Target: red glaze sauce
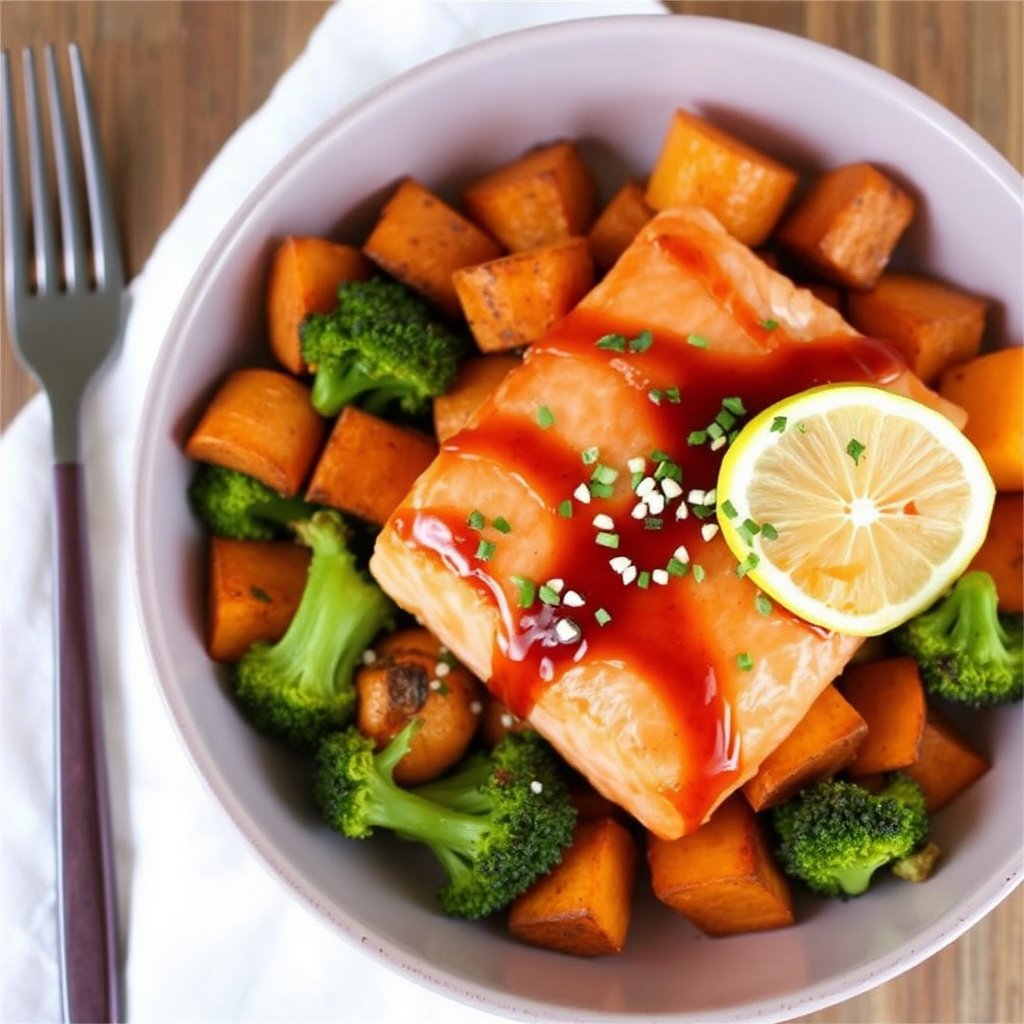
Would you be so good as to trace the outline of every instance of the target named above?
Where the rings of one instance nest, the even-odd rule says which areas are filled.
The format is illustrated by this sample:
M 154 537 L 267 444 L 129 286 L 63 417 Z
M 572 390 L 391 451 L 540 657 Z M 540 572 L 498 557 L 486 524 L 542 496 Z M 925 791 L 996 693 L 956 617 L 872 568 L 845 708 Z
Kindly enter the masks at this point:
M 499 608 L 502 624 L 493 659 L 492 691 L 520 716 L 526 716 L 546 685 L 581 659 L 628 663 L 657 689 L 694 764 L 703 765 L 704 784 L 677 795 L 682 813 L 698 821 L 737 772 L 739 751 L 730 708 L 717 682 L 723 669 L 736 673 L 735 653 L 716 650 L 695 632 L 668 630 L 665 623 L 686 621 L 685 606 L 695 598 L 694 568 L 681 578 L 670 574 L 667 584 L 625 585 L 609 563 L 617 555 L 626 555 L 639 570 L 663 569 L 679 545 L 685 545 L 693 563 L 699 563 L 702 523 L 715 521 L 712 510 L 705 519 L 692 511 L 681 521 L 674 518 L 679 499 L 667 503 L 660 530 L 629 515 L 637 500 L 627 466 L 619 465 L 612 496 L 574 504 L 573 517 L 560 516 L 558 506 L 593 471 L 554 429 L 544 430 L 534 421 L 496 411 L 475 429 L 464 431 L 445 444 L 446 451 L 491 458 L 528 481 L 549 505 L 557 537 L 555 563 L 547 571 L 586 599 L 584 608 L 550 607 L 537 600 L 528 610 L 517 607 L 515 587 L 490 575 L 488 562 L 476 557 L 480 534 L 466 523 L 469 510 L 426 509 L 396 518 L 395 527 L 405 540 L 436 553 L 456 576 L 468 579 Z M 691 432 L 704 429 L 722 409 L 722 398 L 739 397 L 746 412 L 735 426 L 779 399 L 820 384 L 840 382 L 887 382 L 906 367 L 894 349 L 873 339 L 844 337 L 801 344 L 753 320 L 753 313 L 723 294 L 720 298 L 764 349 L 764 355 L 727 355 L 689 345 L 684 337 L 655 335 L 645 352 L 616 352 L 597 347 L 596 340 L 611 333 L 634 339 L 644 326 L 617 322 L 577 309 L 530 356 L 602 361 L 613 367 L 636 393 L 636 406 L 623 407 L 623 431 L 633 422 L 644 424 L 636 454 L 646 456 L 646 474 L 654 472 L 651 450 L 660 449 L 681 468 L 683 493 L 714 488 L 723 449 L 687 443 Z M 607 512 L 620 539 L 617 549 L 596 547 L 593 517 Z M 565 642 L 556 634 L 556 622 L 567 617 L 582 627 L 579 639 Z M 650 402 L 650 388 L 666 390 L 686 382 L 681 401 Z M 673 256 L 685 261 L 704 260 L 700 252 L 677 251 L 673 241 Z M 718 289 L 710 264 L 694 268 Z M 610 617 L 600 626 L 593 614 L 600 606 Z M 749 614 L 755 591 L 752 583 L 743 614 Z

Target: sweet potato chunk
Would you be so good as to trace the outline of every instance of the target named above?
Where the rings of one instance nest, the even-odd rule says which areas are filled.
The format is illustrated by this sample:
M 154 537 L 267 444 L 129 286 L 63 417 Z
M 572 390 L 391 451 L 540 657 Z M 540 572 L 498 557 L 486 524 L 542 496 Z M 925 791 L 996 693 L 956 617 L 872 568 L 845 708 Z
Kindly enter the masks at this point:
M 734 238 L 750 246 L 760 246 L 772 232 L 798 180 L 796 172 L 699 116 L 679 108 L 674 114 L 648 182 L 645 201 L 656 211 L 683 206 L 696 205 L 709 210 Z
M 891 342 L 901 351 L 911 371 L 926 384 L 934 384 L 946 369 L 978 355 L 984 333 L 987 307 L 984 300 L 941 282 L 915 274 L 890 272 L 883 274 L 871 291 L 850 291 L 847 296 L 847 312 L 850 323 L 862 333 Z
M 358 248 L 321 238 L 290 236 L 282 240 L 273 257 L 267 290 L 269 344 L 274 355 L 283 366 L 295 375 L 305 374 L 307 367 L 301 353 L 300 325 L 305 317 L 312 312 L 326 313 L 335 308 L 338 284 L 346 280 L 365 280 L 370 274 L 370 263 Z
M 305 587 L 311 553 L 307 547 L 287 541 L 243 541 L 220 537 L 210 537 L 208 550 L 207 651 L 212 660 L 231 663 L 238 660 L 251 644 L 257 641 L 275 642 L 282 636 L 293 618 Z
M 285 372 L 248 367 L 229 374 L 210 402 L 185 444 L 185 454 L 190 458 L 215 464 L 249 474 L 283 495 L 292 498 L 301 488 L 319 452 L 326 429 L 326 422 L 311 405 L 309 388 Z
M 463 428 L 482 403 L 509 371 L 520 363 L 519 357 L 510 353 L 494 353 L 468 358 L 461 364 L 454 382 L 446 393 L 435 398 L 433 406 L 434 433 L 441 444 Z
M 534 149 L 473 181 L 463 190 L 462 201 L 470 217 L 513 253 L 552 244 L 588 232 L 595 214 L 597 199 L 596 184 L 575 143 L 570 140 L 562 140 Z
M 938 392 L 945 398 L 964 408 L 967 414 L 965 433 L 980 451 L 999 492 L 1018 492 L 1024 489 L 1024 416 L 1020 413 L 1024 406 L 1024 348 L 1016 346 L 981 355 L 952 367 L 941 375 Z
M 794 730 L 761 765 L 757 774 L 743 786 L 743 793 L 754 810 L 760 811 L 783 803 L 805 786 L 833 775 L 851 762 L 868 730 L 867 723 L 833 685 L 828 685 Z
M 867 775 L 901 769 L 915 762 L 919 755 L 926 714 L 925 696 L 916 661 L 908 657 L 891 657 L 850 666 L 840 679 L 840 689 L 845 698 L 867 723 L 867 734 L 859 745 L 848 769 L 850 776 Z
M 483 231 L 415 179 L 408 178 L 402 181 L 383 209 L 363 248 L 367 256 L 386 272 L 436 305 L 445 313 L 453 317 L 459 314 L 459 302 L 450 278 L 454 270 L 496 258 L 501 252 L 499 245 Z
M 999 610 L 1003 612 L 1024 612 L 1024 521 L 1024 493 L 998 495 L 995 501 L 985 541 L 967 569 L 987 572 L 992 576 L 996 586 Z
M 653 211 L 645 199 L 645 186 L 638 181 L 630 179 L 622 185 L 597 217 L 587 236 L 595 264 L 602 271 L 607 271 L 631 243 L 639 231 L 653 217 Z
M 577 956 L 594 957 L 622 952 L 626 944 L 632 909 L 632 895 L 638 858 L 635 841 L 627 829 L 612 817 L 579 820 L 571 846 L 566 850 L 561 863 L 514 901 L 509 910 L 508 926 L 512 934 L 523 942 Z
M 594 284 L 594 268 L 586 238 L 576 237 L 525 252 L 516 253 L 476 266 L 462 269 L 453 273 L 453 282 L 464 314 L 479 348 L 484 352 L 508 351 L 528 345 L 542 337 L 575 306 Z
M 329 505 L 373 523 L 382 524 L 403 498 L 419 474 L 431 463 L 437 451 L 434 440 L 420 433 L 394 424 L 352 406 L 346 406 L 336 421 L 321 456 L 317 462 L 306 495 L 307 502 Z
M 929 813 L 934 813 L 962 792 L 989 769 L 989 763 L 938 710 L 933 707 L 928 710 L 918 758 L 913 764 L 905 768 L 904 772 L 918 782 L 922 788 Z
M 789 883 L 772 856 L 763 824 L 740 794 L 734 794 L 716 810 L 711 819 L 694 832 L 674 840 L 663 840 L 649 833 L 647 851 L 654 893 L 657 898 L 686 917 L 703 932 L 714 937 L 783 927 L 795 922 Z
M 775 235 L 777 241 L 799 260 L 830 281 L 851 288 L 866 289 L 874 287 L 889 261 L 896 244 L 914 216 L 915 200 L 872 164 L 860 162 L 834 168 L 819 175 L 783 220 Z

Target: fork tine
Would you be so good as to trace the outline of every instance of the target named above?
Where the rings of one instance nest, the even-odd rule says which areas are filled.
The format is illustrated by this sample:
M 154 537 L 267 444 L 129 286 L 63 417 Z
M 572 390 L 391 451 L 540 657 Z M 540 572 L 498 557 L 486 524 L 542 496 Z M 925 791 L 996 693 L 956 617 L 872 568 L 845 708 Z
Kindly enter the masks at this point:
M 77 44 L 70 44 L 69 53 L 85 175 L 93 243 L 94 265 L 97 287 L 104 289 L 118 289 L 124 285 L 123 261 L 113 203 L 103 159 L 94 110 L 82 63 L 81 54 Z
M 68 124 L 62 100 L 53 45 L 44 47 L 44 64 L 50 107 L 50 116 L 61 226 L 64 278 L 65 288 L 70 292 L 79 287 L 87 288 L 89 283 L 85 252 L 84 226 L 80 216 L 76 174 L 72 163 Z
M 58 284 L 55 231 L 50 209 L 43 138 L 43 131 L 33 51 L 27 48 L 23 52 L 23 57 L 29 162 L 29 174 L 33 213 L 34 245 L 37 293 L 44 294 L 54 291 Z
M 3 196 L 5 284 L 8 306 L 12 304 L 13 296 L 24 293 L 28 286 L 28 251 L 24 219 L 22 182 L 17 153 L 17 138 L 12 91 L 12 76 L 8 52 L 4 50 L 0 55 L 0 81 L 2 85 L 3 113 L 2 136 L 2 163 L 4 182 Z

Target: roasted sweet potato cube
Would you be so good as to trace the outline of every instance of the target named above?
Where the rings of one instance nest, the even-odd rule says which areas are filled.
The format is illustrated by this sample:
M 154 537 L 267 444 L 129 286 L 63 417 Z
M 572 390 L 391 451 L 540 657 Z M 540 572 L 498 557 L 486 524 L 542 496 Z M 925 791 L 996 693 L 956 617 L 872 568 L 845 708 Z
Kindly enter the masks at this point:
M 911 370 L 926 384 L 935 384 L 944 371 L 977 355 L 983 339 L 988 304 L 982 299 L 945 283 L 915 274 L 891 272 L 882 275 L 874 287 L 867 291 L 850 290 L 846 302 L 848 320 L 858 330 L 867 335 L 889 341 L 899 349 Z
M 466 358 L 461 364 L 453 384 L 446 393 L 435 398 L 433 404 L 433 415 L 435 435 L 441 444 L 463 428 L 486 398 L 509 372 L 521 362 L 517 355 L 499 352 Z
M 480 265 L 455 271 L 453 280 L 463 312 L 479 348 L 484 352 L 502 352 L 524 347 L 541 338 L 581 300 L 594 284 L 594 268 L 586 238 L 575 237 L 525 252 L 514 253 Z
M 512 934 L 523 942 L 579 957 L 592 957 L 621 953 L 626 944 L 631 916 L 638 852 L 635 841 L 629 831 L 611 816 L 579 820 L 571 846 L 565 852 L 561 863 L 514 901 L 509 910 L 508 927 Z
M 842 676 L 839 685 L 841 693 L 867 724 L 867 734 L 860 743 L 848 768 L 850 776 L 867 775 L 902 769 L 918 760 L 926 715 L 926 698 L 916 661 L 909 657 L 889 657 L 849 666 Z
M 383 524 L 414 482 L 436 455 L 437 447 L 433 439 L 419 432 L 397 425 L 352 406 L 346 406 L 337 419 L 313 473 L 306 495 L 306 501 L 328 505 L 376 524 Z
M 249 474 L 281 494 L 292 498 L 302 487 L 320 450 L 326 430 L 326 422 L 313 408 L 308 387 L 285 372 L 258 368 L 245 368 L 233 372 L 226 377 L 183 447 L 187 456 Z
M 512 252 L 524 251 L 586 234 L 596 213 L 597 195 L 596 184 L 575 143 L 570 140 L 560 140 L 536 148 L 474 180 L 462 191 L 462 202 L 470 217 Z
M 982 354 L 951 367 L 939 379 L 939 395 L 965 409 L 968 420 L 963 430 L 982 455 L 998 491 L 1003 493 L 1020 492 L 1024 487 L 1024 417 L 1020 414 L 1024 406 L 1024 347 L 1011 346 Z
M 761 765 L 756 775 L 743 786 L 742 791 L 753 809 L 760 811 L 783 803 L 805 786 L 835 774 L 850 763 L 868 731 L 867 723 L 839 692 L 834 685 L 829 685 L 820 695 L 794 730 Z
M 455 270 L 494 259 L 501 254 L 501 247 L 481 229 L 416 180 L 408 178 L 401 182 L 384 207 L 363 248 L 364 253 L 380 268 L 439 307 L 446 314 L 455 317 L 459 312 L 459 303 L 450 277 Z
M 783 927 L 795 923 L 789 883 L 772 856 L 764 825 L 741 795 L 735 794 L 718 807 L 710 819 L 694 832 L 674 840 L 665 840 L 648 833 L 647 854 L 654 894 L 661 901 L 686 917 L 703 932 L 714 937 Z
M 267 289 L 268 331 L 271 351 L 280 363 L 294 375 L 302 375 L 308 370 L 301 353 L 300 325 L 305 317 L 313 312 L 328 313 L 336 305 L 338 285 L 344 280 L 365 280 L 370 274 L 370 263 L 358 248 L 317 237 L 289 236 L 280 243 L 273 257 Z
M 207 648 L 209 656 L 216 661 L 233 663 L 256 641 L 276 642 L 282 636 L 293 618 L 306 584 L 311 551 L 306 547 L 289 541 L 245 541 L 211 536 L 208 551 Z
M 750 246 L 759 246 L 770 236 L 799 178 L 795 171 L 701 117 L 680 108 L 673 115 L 647 185 L 646 202 L 657 211 L 679 206 L 696 205 L 709 210 L 736 239 Z
M 775 234 L 775 239 L 800 261 L 828 280 L 850 288 L 866 289 L 874 286 L 888 264 L 897 243 L 914 216 L 914 199 L 879 169 L 864 161 L 836 167 L 818 175 L 782 221 Z
M 902 771 L 918 782 L 922 788 L 929 813 L 935 813 L 966 789 L 991 767 L 988 760 L 972 746 L 953 724 L 934 707 L 929 707 L 918 759 Z
M 985 540 L 967 569 L 988 572 L 994 580 L 998 597 L 998 608 L 1003 613 L 1024 612 L 1024 493 L 997 494 Z
M 595 264 L 601 271 L 607 271 L 634 239 L 637 233 L 651 218 L 654 212 L 645 200 L 645 186 L 637 180 L 626 180 L 597 217 L 588 234 L 588 239 Z

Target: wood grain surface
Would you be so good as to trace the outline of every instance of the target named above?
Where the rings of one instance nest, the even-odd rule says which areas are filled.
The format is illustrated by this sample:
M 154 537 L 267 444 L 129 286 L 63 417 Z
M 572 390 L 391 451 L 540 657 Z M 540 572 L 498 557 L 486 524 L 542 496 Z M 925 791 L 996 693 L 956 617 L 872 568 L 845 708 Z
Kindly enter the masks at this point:
M 47 2 L 43 0 L 0 0 L 0 42 L 9 49 L 75 40 L 81 45 L 93 92 L 121 223 L 129 277 L 138 272 L 200 175 L 232 132 L 264 101 L 277 79 L 298 54 L 329 4 L 318 0 L 295 2 L 237 2 L 160 0 L 100 2 Z M 673 12 L 723 17 L 770 26 L 818 40 L 875 63 L 921 89 L 973 126 L 1019 169 L 1024 167 L 1022 41 L 1024 37 L 1024 6 L 1021 2 L 874 0 L 722 2 L 687 0 L 667 4 Z M 835 1007 L 799 1019 L 804 1022 L 1021 1024 L 1024 1019 L 1021 972 L 1024 943 L 1024 893 L 1021 889 L 956 942 L 906 974 Z M 0 429 L 5 428 L 35 391 L 34 383 L 15 362 L 4 322 L 0 358 Z

